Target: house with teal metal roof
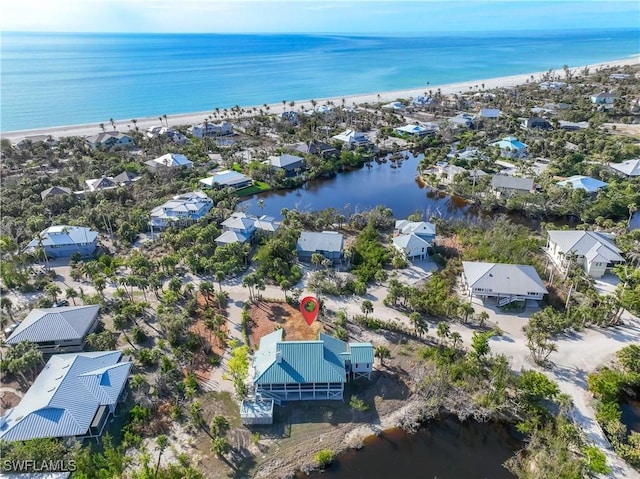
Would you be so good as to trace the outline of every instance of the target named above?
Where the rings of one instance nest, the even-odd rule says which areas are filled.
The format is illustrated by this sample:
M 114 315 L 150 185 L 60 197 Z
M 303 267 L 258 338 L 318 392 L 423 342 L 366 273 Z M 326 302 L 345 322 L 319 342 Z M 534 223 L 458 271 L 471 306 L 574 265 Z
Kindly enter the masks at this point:
M 259 350 L 254 355 L 253 367 L 254 371 L 253 381 L 256 397 L 264 399 L 273 399 L 278 403 L 285 401 L 310 400 L 343 400 L 344 385 L 350 378 L 365 377 L 370 378 L 374 359 L 373 346 L 369 343 L 347 343 L 336 338 L 320 333 L 318 341 L 283 341 L 283 330 L 278 330 L 261 338 Z

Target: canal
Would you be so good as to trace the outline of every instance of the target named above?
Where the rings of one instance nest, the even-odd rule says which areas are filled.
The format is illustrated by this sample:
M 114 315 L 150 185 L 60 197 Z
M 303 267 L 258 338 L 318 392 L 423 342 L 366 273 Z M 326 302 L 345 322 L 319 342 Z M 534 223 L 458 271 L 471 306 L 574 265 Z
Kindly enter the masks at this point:
M 509 425 L 494 423 L 480 423 L 472 421 L 459 422 L 456 418 L 450 417 L 431 421 L 415 434 L 408 434 L 401 429 L 396 428 L 385 431 L 378 436 L 372 436 L 364 440 L 364 447 L 360 450 L 350 450 L 341 455 L 323 472 L 315 472 L 307 476 L 299 473 L 298 479 L 308 478 L 315 479 L 376 479 L 381 478 L 424 479 L 511 479 L 515 477 L 502 464 L 523 446 Z
M 462 198 L 448 195 L 420 184 L 416 180 L 417 165 L 422 157 L 405 152 L 405 159 L 397 162 L 388 161 L 380 163 L 374 162 L 359 169 L 340 173 L 331 178 L 314 180 L 295 190 L 278 190 L 254 195 L 242 203 L 248 207 L 249 213 L 259 215 L 264 214 L 281 218 L 280 212 L 283 208 L 310 211 L 320 210 L 332 207 L 342 212 L 345 216 L 381 205 L 391 208 L 396 218 L 405 218 L 412 213 L 421 212 L 426 220 L 432 216 L 459 219 L 475 214 Z M 262 200 L 264 204 L 259 204 L 257 200 Z

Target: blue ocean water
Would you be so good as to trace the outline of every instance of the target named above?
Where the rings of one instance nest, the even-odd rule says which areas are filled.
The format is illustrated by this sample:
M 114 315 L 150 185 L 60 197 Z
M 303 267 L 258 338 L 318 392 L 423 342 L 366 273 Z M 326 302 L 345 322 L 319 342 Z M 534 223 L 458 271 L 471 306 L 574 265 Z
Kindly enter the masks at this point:
M 117 34 L 1 33 L 0 38 L 0 132 L 60 125 L 107 122 L 112 118 L 118 120 L 183 113 L 287 101 L 426 87 L 432 85 L 548 70 L 625 58 L 640 51 L 640 30 L 571 31 L 395 36 L 311 35 Z

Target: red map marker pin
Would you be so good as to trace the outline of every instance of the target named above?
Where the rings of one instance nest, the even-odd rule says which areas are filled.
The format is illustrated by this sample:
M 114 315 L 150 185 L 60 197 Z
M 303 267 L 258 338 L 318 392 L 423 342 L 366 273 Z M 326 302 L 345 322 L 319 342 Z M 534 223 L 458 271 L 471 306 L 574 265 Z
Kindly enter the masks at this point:
M 318 300 L 312 296 L 308 296 L 303 298 L 300 302 L 300 310 L 306 322 L 310 326 L 314 322 L 318 315 L 320 307 Z

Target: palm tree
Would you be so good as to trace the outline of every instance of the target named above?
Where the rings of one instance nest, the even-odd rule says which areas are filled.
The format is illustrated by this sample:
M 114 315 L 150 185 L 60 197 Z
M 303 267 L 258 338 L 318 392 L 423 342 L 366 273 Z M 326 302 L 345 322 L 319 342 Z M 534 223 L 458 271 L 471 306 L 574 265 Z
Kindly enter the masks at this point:
M 384 366 L 384 359 L 390 358 L 391 357 L 391 353 L 388 347 L 387 347 L 383 345 L 380 345 L 375 348 L 375 351 L 374 356 L 378 358 L 380 361 L 381 368 L 382 367 Z
M 632 203 L 628 205 L 629 216 L 629 220 L 628 221 L 630 222 L 635 212 L 638 211 L 638 207 L 636 203 Z
M 157 478 L 158 471 L 160 464 L 162 455 L 164 451 L 168 446 L 168 439 L 166 435 L 162 434 L 156 438 L 156 445 L 158 449 L 159 453 L 158 454 L 158 458 L 154 474 L 154 478 Z
M 489 314 L 485 311 L 481 311 L 478 315 L 478 321 L 480 326 L 483 327 L 488 319 L 489 319 Z
M 58 285 L 54 283 L 50 283 L 45 286 L 45 291 L 51 298 L 54 303 L 57 302 L 58 294 L 60 294 L 61 290 Z
M 99 126 L 104 133 L 105 131 L 105 127 L 104 123 L 100 123 Z
M 72 287 L 68 287 L 65 291 L 67 300 L 68 299 L 71 299 L 74 306 L 76 305 L 75 298 L 78 297 L 78 294 L 76 290 Z
M 208 281 L 202 281 L 199 286 L 199 290 L 205 300 L 205 301 L 208 306 L 209 302 L 210 294 L 214 291 L 214 287 L 212 283 Z
M 462 344 L 462 338 L 459 332 L 454 332 L 452 333 L 451 334 L 452 346 L 455 350 L 456 349 Z
M 113 117 L 112 119 L 111 117 L 110 122 L 112 126 L 114 131 L 116 130 L 116 126 Z
M 437 325 L 437 334 L 443 343 L 445 341 L 444 340 L 450 336 L 450 327 L 448 323 L 444 321 L 440 321 Z
M 364 300 L 361 305 L 361 310 L 365 315 L 365 319 L 367 318 L 369 314 L 373 312 L 373 305 L 371 301 L 369 300 Z
M 472 303 L 464 303 L 459 306 L 459 311 L 463 318 L 463 323 L 466 324 L 468 320 L 468 317 L 474 313 L 475 311 L 471 304 Z

